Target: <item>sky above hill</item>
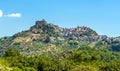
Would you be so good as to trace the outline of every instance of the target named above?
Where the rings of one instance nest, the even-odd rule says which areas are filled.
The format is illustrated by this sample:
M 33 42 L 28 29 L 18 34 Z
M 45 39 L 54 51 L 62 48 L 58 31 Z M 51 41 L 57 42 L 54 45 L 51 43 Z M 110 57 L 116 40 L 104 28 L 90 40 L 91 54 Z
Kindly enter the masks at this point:
M 47 22 L 52 23 L 61 27 L 73 27 L 73 28 L 78 26 L 87 26 L 91 28 L 101 35 L 107 35 L 111 37 L 114 36 L 120 36 L 120 0 L 0 0 L 0 37 L 6 36 L 10 36 L 18 32 L 28 29 L 33 25 L 34 25 L 36 20 L 40 20 L 44 18 Z

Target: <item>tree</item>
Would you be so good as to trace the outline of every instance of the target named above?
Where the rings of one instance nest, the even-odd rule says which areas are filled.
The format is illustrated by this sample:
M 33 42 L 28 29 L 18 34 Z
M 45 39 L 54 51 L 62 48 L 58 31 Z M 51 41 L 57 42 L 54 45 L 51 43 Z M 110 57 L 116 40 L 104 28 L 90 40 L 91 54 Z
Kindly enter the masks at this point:
M 13 50 L 9 48 L 3 53 L 3 57 L 7 57 L 14 56 L 20 56 L 20 52 L 17 50 Z

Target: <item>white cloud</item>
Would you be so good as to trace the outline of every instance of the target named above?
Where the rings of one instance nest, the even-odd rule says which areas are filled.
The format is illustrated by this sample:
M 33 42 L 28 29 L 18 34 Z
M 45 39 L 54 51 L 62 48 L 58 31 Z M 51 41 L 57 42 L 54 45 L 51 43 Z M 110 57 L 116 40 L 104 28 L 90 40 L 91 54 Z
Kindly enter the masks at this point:
M 0 8 L 0 17 L 14 17 L 18 18 L 22 16 L 22 14 L 21 13 L 17 13 L 5 14 L 3 16 L 3 12 Z
M 7 17 L 18 17 L 18 18 L 22 16 L 22 14 L 20 13 L 12 13 L 4 16 Z
M 0 11 L 0 17 L 4 16 L 3 15 L 3 13 L 1 9 Z

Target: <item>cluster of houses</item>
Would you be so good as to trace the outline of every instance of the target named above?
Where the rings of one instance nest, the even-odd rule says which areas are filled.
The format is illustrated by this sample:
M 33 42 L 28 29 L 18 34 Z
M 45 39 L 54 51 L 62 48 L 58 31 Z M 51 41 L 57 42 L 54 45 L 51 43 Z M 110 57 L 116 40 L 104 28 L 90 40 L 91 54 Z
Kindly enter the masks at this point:
M 41 24 L 46 24 L 54 28 L 57 33 L 63 36 L 63 38 L 61 38 L 62 39 L 67 40 L 73 38 L 71 39 L 80 40 L 87 40 L 91 41 L 104 40 L 108 40 L 109 38 L 105 35 L 98 35 L 95 31 L 88 27 L 82 26 L 77 26 L 77 28 L 62 28 L 58 26 L 53 24 L 48 24 L 44 19 L 41 21 L 37 21 L 35 27 L 36 25 L 37 30 L 38 28 L 40 32 L 40 28 L 42 27 Z M 38 32 L 38 30 L 35 31 Z M 60 36 L 59 38 L 60 40 Z

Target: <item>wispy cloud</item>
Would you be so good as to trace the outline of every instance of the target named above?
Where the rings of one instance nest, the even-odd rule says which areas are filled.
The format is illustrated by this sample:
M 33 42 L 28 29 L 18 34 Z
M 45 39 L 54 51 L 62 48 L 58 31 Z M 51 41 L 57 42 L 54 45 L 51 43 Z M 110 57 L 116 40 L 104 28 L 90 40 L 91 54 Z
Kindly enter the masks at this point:
M 4 16 L 7 17 L 18 17 L 18 18 L 22 16 L 22 14 L 20 13 L 12 13 Z
M 4 16 L 3 15 L 3 13 L 1 9 L 0 11 L 0 17 Z
M 13 13 L 7 14 L 3 14 L 3 12 L 0 8 L 0 17 L 13 17 L 18 18 L 22 17 L 22 14 L 20 13 Z

